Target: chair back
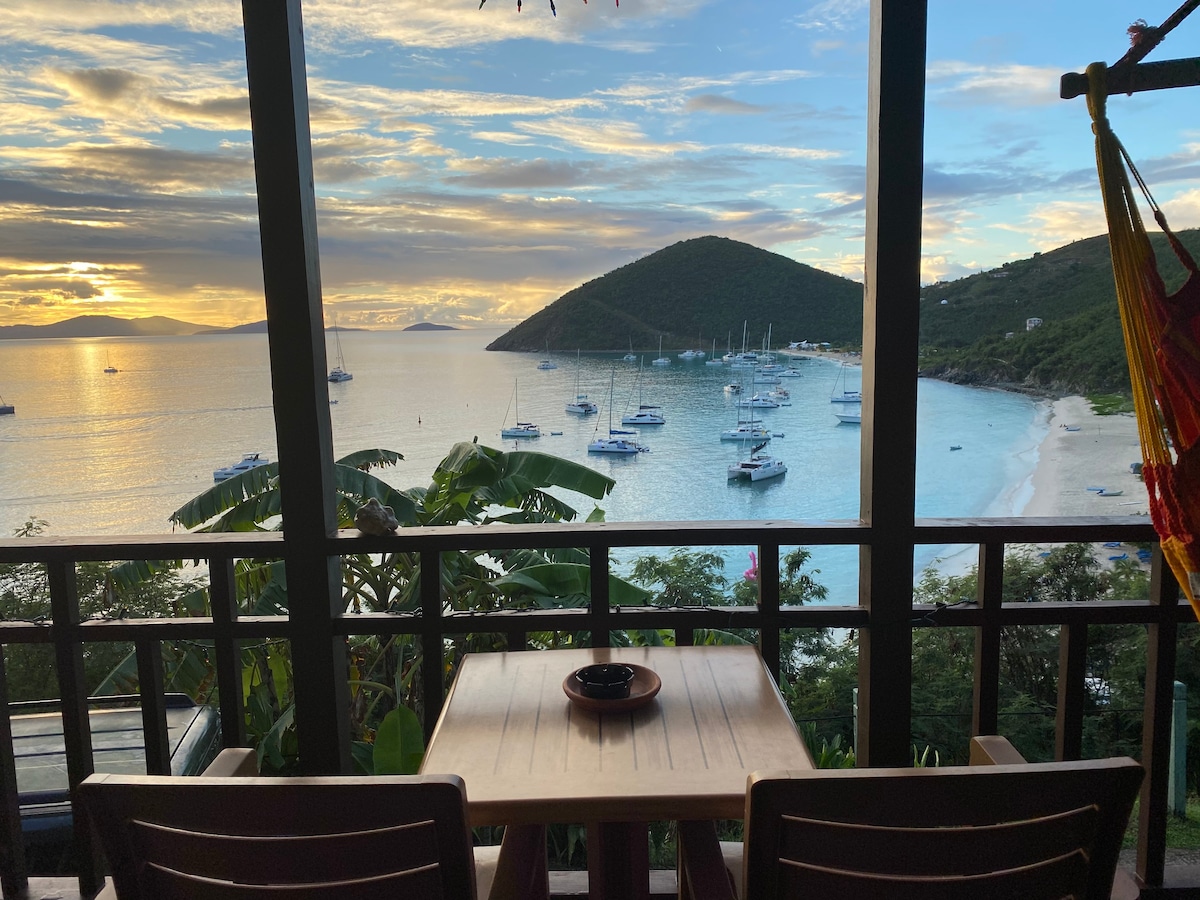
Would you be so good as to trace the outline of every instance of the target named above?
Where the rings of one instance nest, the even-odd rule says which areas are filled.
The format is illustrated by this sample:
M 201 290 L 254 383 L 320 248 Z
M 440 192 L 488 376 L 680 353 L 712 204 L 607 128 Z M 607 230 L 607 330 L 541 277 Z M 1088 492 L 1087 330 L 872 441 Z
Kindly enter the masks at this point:
M 474 869 L 463 782 L 458 776 L 417 776 L 248 778 L 91 775 L 81 784 L 80 797 L 105 849 L 119 900 L 261 900 L 284 897 L 294 900 L 371 900 L 387 897 L 475 900 Z
M 744 869 L 745 900 L 780 900 L 797 897 L 836 897 L 938 900 L 1020 898 L 1024 900 L 1101 900 L 1110 896 L 1121 841 L 1144 770 L 1130 758 L 1078 762 L 913 769 L 868 769 L 762 772 L 750 775 L 747 799 Z

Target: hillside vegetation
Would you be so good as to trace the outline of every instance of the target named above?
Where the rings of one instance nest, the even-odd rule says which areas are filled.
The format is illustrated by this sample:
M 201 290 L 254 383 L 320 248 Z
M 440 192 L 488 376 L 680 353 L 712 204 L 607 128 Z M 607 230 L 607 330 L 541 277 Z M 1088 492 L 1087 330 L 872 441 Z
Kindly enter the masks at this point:
M 1129 380 L 1106 235 L 1100 235 L 957 281 L 931 285 L 921 290 L 921 373 L 964 383 L 985 383 L 1050 392 L 1129 391 Z M 1151 239 L 1168 292 L 1176 290 L 1187 275 L 1161 234 L 1152 234 Z M 1178 233 L 1181 241 L 1195 257 L 1200 258 L 1200 228 Z M 1026 331 L 1027 318 L 1042 318 L 1042 325 Z
M 677 243 L 572 290 L 489 345 L 488 350 L 545 351 L 610 351 L 619 350 L 656 351 L 661 334 L 664 352 L 687 348 L 710 349 L 714 336 L 721 353 L 730 334 L 735 349 L 740 347 L 742 321 L 748 321 L 749 346 L 760 347 L 769 327 L 774 347 L 802 339 L 858 348 L 862 339 L 862 285 L 735 240 L 709 236 Z M 920 293 L 920 374 L 968 384 L 986 384 L 1045 393 L 1129 392 L 1129 380 L 1106 235 L 1100 235 L 958 280 L 926 286 Z M 1160 233 L 1150 236 L 1169 292 L 1178 289 L 1187 274 Z M 1178 233 L 1183 244 L 1200 259 L 1200 228 Z M 1025 330 L 1030 318 L 1042 319 L 1041 326 Z
M 488 350 L 531 351 L 556 350 L 608 351 L 633 349 L 644 352 L 657 351 L 660 335 L 664 352 L 688 348 L 711 350 L 714 337 L 721 353 L 726 349 L 727 339 L 740 349 L 743 323 L 747 323 L 749 346 L 760 347 L 770 328 L 773 345 L 803 339 L 860 343 L 862 330 L 862 285 L 744 243 L 725 238 L 708 236 L 677 243 L 577 287 L 489 344 Z

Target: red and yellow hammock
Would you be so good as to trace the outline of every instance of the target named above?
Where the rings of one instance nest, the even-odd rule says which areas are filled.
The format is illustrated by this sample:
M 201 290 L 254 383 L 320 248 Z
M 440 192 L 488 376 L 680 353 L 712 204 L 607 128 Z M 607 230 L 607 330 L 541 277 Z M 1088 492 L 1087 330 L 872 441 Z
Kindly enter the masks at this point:
M 1119 309 L 1123 328 L 1143 459 L 1142 471 L 1149 495 L 1150 514 L 1168 564 L 1200 618 L 1200 432 L 1200 282 L 1195 261 L 1173 233 L 1106 118 L 1105 64 L 1097 63 L 1088 67 L 1088 105 L 1096 138 L 1097 165 L 1107 221 Z M 1134 176 L 1175 253 L 1188 272 L 1187 280 L 1176 293 L 1168 296 L 1130 184 L 1129 174 Z

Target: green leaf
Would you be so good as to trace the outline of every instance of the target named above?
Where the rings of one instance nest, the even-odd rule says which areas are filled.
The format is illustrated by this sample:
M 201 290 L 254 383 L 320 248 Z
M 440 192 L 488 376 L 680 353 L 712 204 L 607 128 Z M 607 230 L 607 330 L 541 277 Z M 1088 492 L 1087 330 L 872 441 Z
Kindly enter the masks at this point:
M 424 755 L 424 746 L 421 725 L 416 713 L 405 706 L 400 706 L 385 715 L 376 731 L 373 758 L 374 774 L 416 774 Z
M 395 465 L 404 458 L 399 452 L 381 449 L 369 449 L 354 452 L 337 460 L 336 464 L 365 471 L 375 468 L 380 468 Z
M 530 566 L 490 581 L 491 586 L 503 592 L 511 594 L 526 591 L 556 597 L 576 595 L 590 596 L 590 566 L 570 563 L 550 563 Z M 609 579 L 609 594 L 610 602 L 617 605 L 636 606 L 645 605 L 652 596 L 650 592 L 610 574 Z

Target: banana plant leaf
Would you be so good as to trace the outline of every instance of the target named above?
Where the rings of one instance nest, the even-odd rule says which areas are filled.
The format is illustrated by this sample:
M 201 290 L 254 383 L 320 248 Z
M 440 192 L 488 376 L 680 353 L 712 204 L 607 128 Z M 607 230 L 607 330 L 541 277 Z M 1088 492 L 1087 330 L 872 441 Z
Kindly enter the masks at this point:
M 590 566 L 565 563 L 550 563 L 521 569 L 490 581 L 491 586 L 508 595 L 527 592 L 548 597 L 590 596 Z M 609 579 L 609 599 L 612 604 L 630 606 L 645 606 L 652 597 L 652 593 L 610 574 Z
M 336 460 L 336 464 L 364 471 L 372 469 L 393 466 L 404 459 L 403 455 L 397 452 L 383 449 L 369 449 L 354 452 Z
M 373 773 L 379 775 L 408 775 L 417 773 L 424 755 L 423 733 L 420 721 L 414 711 L 405 706 L 399 706 L 386 714 L 376 730 L 373 754 Z

